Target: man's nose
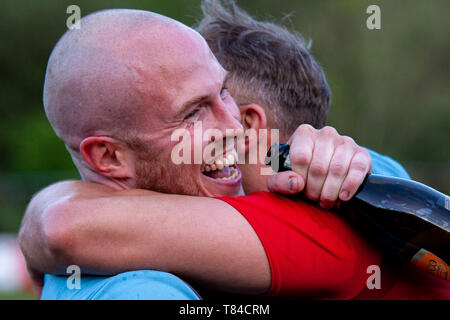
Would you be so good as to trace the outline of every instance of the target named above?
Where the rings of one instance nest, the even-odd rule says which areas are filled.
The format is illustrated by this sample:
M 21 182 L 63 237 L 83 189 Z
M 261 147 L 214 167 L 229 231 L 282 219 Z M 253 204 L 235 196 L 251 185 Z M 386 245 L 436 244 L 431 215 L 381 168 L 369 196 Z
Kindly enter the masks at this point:
M 228 128 L 228 131 L 237 130 L 242 130 L 243 128 L 240 117 L 240 112 L 238 107 L 234 101 L 228 104 L 222 103 L 220 110 L 221 111 L 217 120 L 218 122 L 218 128 L 225 134 Z
M 236 117 L 236 113 L 229 110 L 224 113 L 223 118 L 218 118 L 218 123 L 217 127 L 222 134 L 222 143 L 223 143 L 222 147 L 225 152 L 229 152 L 230 150 L 235 148 L 236 138 L 242 136 L 243 131 L 243 127 L 240 118 L 240 113 L 238 118 Z M 221 143 L 219 140 L 217 143 Z

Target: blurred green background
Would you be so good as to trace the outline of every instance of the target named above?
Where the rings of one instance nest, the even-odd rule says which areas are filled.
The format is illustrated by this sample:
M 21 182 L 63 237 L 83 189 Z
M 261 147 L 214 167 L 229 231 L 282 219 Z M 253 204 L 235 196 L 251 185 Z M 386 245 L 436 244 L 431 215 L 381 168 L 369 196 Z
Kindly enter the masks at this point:
M 449 65 L 450 49 L 449 32 L 450 2 L 446 0 L 423 1 L 327 0 L 306 1 L 298 0 L 242 0 L 237 3 L 258 18 L 282 23 L 313 40 L 313 52 L 325 71 L 334 95 L 328 124 L 336 127 L 340 133 L 352 136 L 360 144 L 393 157 L 402 163 L 414 178 L 450 194 L 450 116 Z M 3 0 L 0 13 L 0 28 L 3 39 L 0 43 L 1 98 L 0 139 L 0 232 L 16 232 L 26 205 L 32 195 L 41 188 L 58 180 L 79 177 L 62 143 L 57 139 L 45 117 L 42 104 L 42 89 L 47 59 L 56 42 L 66 29 L 66 8 L 72 4 L 80 5 L 82 16 L 94 11 L 107 8 L 134 8 L 155 11 L 192 25 L 200 18 L 199 0 L 145 0 L 110 1 L 104 0 L 77 1 L 53 0 L 28 1 L 22 0 Z M 377 3 L 381 8 L 382 29 L 371 31 L 366 28 L 366 7 Z

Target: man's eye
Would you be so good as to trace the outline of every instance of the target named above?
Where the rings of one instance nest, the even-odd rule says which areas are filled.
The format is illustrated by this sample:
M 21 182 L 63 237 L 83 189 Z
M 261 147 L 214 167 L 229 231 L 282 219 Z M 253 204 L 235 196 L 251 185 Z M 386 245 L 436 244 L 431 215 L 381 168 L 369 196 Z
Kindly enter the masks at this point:
M 193 117 L 198 113 L 199 109 L 196 109 L 192 111 L 185 117 L 185 120 L 189 119 Z
M 224 99 L 228 97 L 229 93 L 227 88 L 223 88 L 221 91 L 221 95 L 220 93 L 222 99 Z

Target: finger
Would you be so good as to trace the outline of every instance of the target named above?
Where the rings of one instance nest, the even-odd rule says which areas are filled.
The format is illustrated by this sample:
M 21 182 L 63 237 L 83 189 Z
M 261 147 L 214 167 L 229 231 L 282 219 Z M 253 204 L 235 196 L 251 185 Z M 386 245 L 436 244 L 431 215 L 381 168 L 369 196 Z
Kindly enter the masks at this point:
M 334 137 L 338 135 L 335 130 L 329 127 L 331 129 L 323 128 L 315 143 L 311 163 L 308 169 L 305 192 L 306 196 L 313 201 L 319 200 L 322 188 L 328 173 L 330 162 L 334 153 L 335 146 Z
M 268 189 L 272 192 L 287 194 L 293 194 L 301 192 L 303 189 L 305 184 L 303 178 L 298 174 L 292 171 L 285 171 L 272 175 L 268 177 L 267 182 Z
M 339 197 L 341 200 L 346 201 L 352 198 L 364 180 L 371 167 L 371 159 L 369 154 L 364 148 L 359 148 L 359 151 L 355 153 L 352 159 L 349 170 L 345 179 L 342 185 L 341 191 Z
M 331 209 L 335 204 L 339 196 L 339 193 L 348 171 L 355 152 L 355 144 L 352 139 L 337 146 L 330 163 L 328 174 L 324 183 L 320 196 L 320 206 L 326 209 Z
M 314 141 L 316 137 L 316 130 L 312 126 L 306 125 L 301 125 L 296 131 L 289 141 L 290 147 L 289 157 L 292 170 L 294 171 L 302 177 L 303 181 L 306 181 L 308 169 L 312 158 L 314 146 Z

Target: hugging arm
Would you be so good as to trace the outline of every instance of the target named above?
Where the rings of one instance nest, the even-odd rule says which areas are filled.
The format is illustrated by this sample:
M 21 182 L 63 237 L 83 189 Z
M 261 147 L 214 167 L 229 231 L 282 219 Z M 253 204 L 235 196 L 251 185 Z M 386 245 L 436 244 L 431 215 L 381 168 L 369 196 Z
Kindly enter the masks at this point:
M 271 280 L 269 264 L 263 247 L 253 229 L 241 214 L 232 207 L 220 200 L 209 198 L 161 194 L 144 190 L 116 191 L 104 185 L 72 181 L 55 184 L 45 189 L 33 198 L 27 209 L 20 232 L 20 243 L 38 292 L 42 273 L 64 273 L 67 265 L 78 264 L 84 273 L 108 275 L 130 270 L 151 269 L 171 272 L 191 281 L 224 290 L 246 293 L 263 293 L 269 288 Z M 271 191 L 286 193 L 297 193 L 303 190 L 310 199 L 333 204 L 337 200 L 339 191 L 347 190 L 352 196 L 372 166 L 370 156 L 349 138 L 340 136 L 334 129 L 328 128 L 317 130 L 307 125 L 301 125 L 291 139 L 291 163 L 294 171 L 280 173 L 269 178 L 268 185 Z M 294 189 L 288 181 L 294 176 L 298 180 Z
M 264 249 L 256 234 L 243 216 L 228 204 L 218 199 L 164 194 L 143 190 L 116 191 L 105 186 L 86 182 L 68 181 L 49 186 L 34 197 L 27 209 L 20 232 L 20 244 L 39 291 L 39 276 L 43 273 L 64 274 L 68 265 L 77 264 L 85 274 L 109 275 L 131 270 L 150 269 L 171 272 L 193 283 L 216 288 L 227 291 L 254 294 L 266 292 L 270 285 L 270 269 Z

